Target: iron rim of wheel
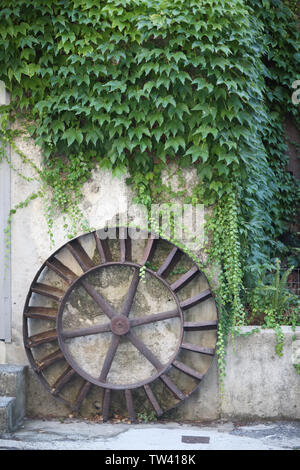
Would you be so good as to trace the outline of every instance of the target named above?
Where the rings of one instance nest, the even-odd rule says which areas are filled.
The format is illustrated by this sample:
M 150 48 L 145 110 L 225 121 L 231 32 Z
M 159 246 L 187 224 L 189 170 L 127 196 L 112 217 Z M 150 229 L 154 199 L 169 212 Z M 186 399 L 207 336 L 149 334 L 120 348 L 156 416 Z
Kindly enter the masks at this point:
M 101 240 L 96 231 L 89 234 L 94 237 L 97 251 L 101 260 L 100 264 L 95 266 L 79 241 L 85 234 L 70 241 L 55 251 L 39 269 L 30 287 L 26 300 L 23 315 L 23 334 L 26 353 L 30 364 L 45 388 L 56 398 L 71 407 L 73 411 L 79 412 L 83 402 L 88 396 L 91 387 L 95 386 L 104 390 L 102 407 L 103 421 L 108 421 L 112 390 L 124 390 L 128 412 L 131 422 L 136 421 L 132 391 L 140 388 L 144 390 L 146 398 L 150 403 L 158 417 L 178 405 L 192 394 L 199 386 L 204 376 L 210 368 L 203 374 L 187 365 L 177 359 L 178 352 L 182 350 L 211 357 L 215 356 L 215 346 L 211 348 L 202 347 L 195 344 L 183 342 L 183 334 L 188 331 L 205 332 L 211 330 L 217 331 L 218 320 L 189 322 L 185 321 L 184 313 L 194 306 L 214 297 L 211 290 L 207 289 L 188 299 L 180 301 L 176 293 L 187 285 L 198 275 L 204 276 L 194 261 L 192 268 L 171 284 L 166 279 L 171 269 L 175 266 L 182 255 L 189 257 L 184 251 L 163 238 L 149 234 L 142 258 L 138 263 L 131 260 L 131 240 L 119 237 L 120 251 L 120 260 L 112 261 L 108 240 Z M 128 266 L 135 269 L 132 284 L 140 282 L 139 270 L 150 260 L 160 240 L 167 242 L 170 246 L 170 252 L 158 270 L 154 271 L 146 267 L 145 271 L 164 284 L 171 294 L 177 306 L 177 315 L 180 319 L 180 334 L 176 351 L 169 362 L 163 365 L 156 363 L 157 372 L 148 379 L 132 384 L 119 386 L 99 379 L 95 379 L 82 371 L 69 355 L 65 345 L 66 336 L 62 326 L 62 311 L 70 293 L 76 285 L 84 283 L 87 275 L 92 272 L 110 266 Z M 110 330 L 113 338 L 128 337 L 138 350 L 141 346 L 134 336 L 132 331 L 136 325 L 130 325 L 127 332 L 129 320 L 107 318 L 110 322 Z M 162 409 L 152 390 L 151 383 L 161 382 L 179 402 L 166 409 Z M 168 372 L 174 368 L 186 376 L 192 377 L 198 382 L 190 391 L 183 393 L 169 377 Z M 66 284 L 66 288 L 63 292 L 52 286 L 42 284 L 38 282 L 40 276 L 46 268 L 58 275 Z M 82 270 L 82 275 L 75 274 L 70 268 L 59 261 L 56 255 L 66 246 Z M 75 402 L 71 402 L 64 397 L 61 392 L 64 388 L 76 376 L 82 377 L 83 382 L 76 396 Z M 49 383 L 44 372 L 55 363 L 65 360 L 67 367 L 53 385 Z M 55 322 L 55 328 L 30 336 L 29 331 L 29 321 L 43 320 Z M 34 352 L 40 345 L 58 341 L 58 349 L 52 352 L 40 360 L 36 360 Z M 51 299 L 58 305 L 54 308 L 31 305 L 32 295 L 37 294 Z M 124 232 L 125 228 L 117 227 L 118 233 Z M 151 361 L 152 356 L 148 355 L 147 359 Z M 126 315 L 130 315 L 130 306 Z M 120 327 L 121 334 L 117 334 Z

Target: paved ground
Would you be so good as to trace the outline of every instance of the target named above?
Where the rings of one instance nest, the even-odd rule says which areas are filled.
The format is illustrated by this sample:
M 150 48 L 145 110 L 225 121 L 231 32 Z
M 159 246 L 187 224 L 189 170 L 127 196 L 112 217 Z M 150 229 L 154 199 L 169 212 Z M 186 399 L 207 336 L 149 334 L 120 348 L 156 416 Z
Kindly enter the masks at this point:
M 105 424 L 69 419 L 63 422 L 52 420 L 25 420 L 24 426 L 12 434 L 5 434 L 0 436 L 0 450 L 8 449 L 31 450 L 157 450 L 270 450 L 300 449 L 300 422 L 282 422 L 245 425 L 241 426 L 230 423 L 216 423 L 208 425 L 191 425 L 175 423 L 129 424 Z M 188 444 L 182 442 L 182 436 L 198 436 L 210 438 L 208 444 Z

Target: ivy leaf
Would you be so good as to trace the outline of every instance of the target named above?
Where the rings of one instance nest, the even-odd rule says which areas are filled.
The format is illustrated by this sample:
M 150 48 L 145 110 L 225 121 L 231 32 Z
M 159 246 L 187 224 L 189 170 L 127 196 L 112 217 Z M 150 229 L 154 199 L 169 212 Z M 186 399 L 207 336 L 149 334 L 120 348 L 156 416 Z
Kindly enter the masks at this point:
M 209 93 L 213 92 L 214 88 L 214 86 L 208 82 L 203 78 L 202 77 L 198 77 L 193 80 L 192 83 L 193 84 L 197 85 L 197 91 L 201 90 L 206 88 L 207 89 Z
M 164 120 L 163 115 L 160 113 L 155 113 L 149 116 L 149 121 L 152 128 L 154 124 L 156 122 L 160 125 L 162 125 Z
M 212 179 L 213 175 L 212 168 L 207 165 L 206 165 L 198 168 L 198 174 L 201 179 L 206 179 L 209 181 Z
M 143 88 L 143 91 L 147 91 L 149 93 L 151 92 L 152 88 L 156 88 L 157 85 L 156 82 L 152 81 L 148 81 L 148 83 L 147 81 Z
M 205 140 L 210 133 L 214 138 L 216 138 L 218 134 L 218 130 L 215 128 L 209 126 L 203 125 L 194 131 L 194 135 L 200 134 L 199 135 L 201 136 L 202 140 Z
M 184 151 L 186 145 L 184 140 L 183 137 L 176 137 L 174 138 L 169 138 L 166 143 L 164 147 L 165 151 L 166 150 L 171 147 L 173 148 L 175 152 L 177 152 L 179 147 L 182 147 Z
M 112 80 L 104 84 L 103 85 L 104 88 L 109 88 L 111 93 L 112 92 L 120 89 L 121 93 L 124 93 L 127 87 L 125 83 L 121 81 L 116 80 Z
M 62 138 L 66 139 L 69 147 L 70 146 L 71 146 L 74 141 L 77 140 L 77 133 L 76 129 L 72 128 L 68 129 L 63 133 L 63 134 Z M 83 137 L 81 133 L 81 142 Z
M 98 131 L 96 130 L 90 130 L 86 133 L 85 138 L 87 143 L 92 142 L 95 147 L 101 135 L 102 134 Z
M 162 135 L 163 135 L 164 131 L 162 128 L 157 128 L 153 130 L 152 129 L 152 134 L 153 134 L 157 142 L 159 142 Z
M 24 68 L 22 69 L 22 73 L 29 76 L 29 77 L 33 77 L 36 73 L 39 68 L 39 66 L 38 65 L 34 63 L 29 63 L 31 64 L 26 64 Z
M 225 71 L 226 66 L 230 65 L 229 64 L 229 60 L 221 57 L 214 57 L 216 58 L 212 58 L 211 62 L 211 66 L 214 70 L 215 67 L 218 67 L 222 69 L 222 71 Z
M 48 110 L 51 108 L 52 104 L 53 103 L 48 100 L 42 100 L 38 102 L 37 102 L 35 106 L 35 110 L 36 109 L 40 112 L 38 113 L 42 113 L 45 108 Z
M 173 96 L 169 95 L 168 95 L 164 97 L 158 97 L 157 101 L 156 99 L 156 104 L 157 106 L 161 105 L 164 108 L 170 104 L 176 107 L 176 102 Z
M 203 163 L 204 163 L 208 160 L 209 156 L 208 145 L 205 143 L 200 144 L 202 145 L 194 145 L 189 148 L 186 153 L 187 155 L 191 155 L 192 157 L 192 163 L 196 162 L 199 158 L 201 158 Z
M 63 132 L 65 129 L 65 124 L 64 122 L 59 120 L 54 120 L 56 121 L 52 121 L 51 126 L 51 127 L 56 133 L 59 129 L 60 130 Z

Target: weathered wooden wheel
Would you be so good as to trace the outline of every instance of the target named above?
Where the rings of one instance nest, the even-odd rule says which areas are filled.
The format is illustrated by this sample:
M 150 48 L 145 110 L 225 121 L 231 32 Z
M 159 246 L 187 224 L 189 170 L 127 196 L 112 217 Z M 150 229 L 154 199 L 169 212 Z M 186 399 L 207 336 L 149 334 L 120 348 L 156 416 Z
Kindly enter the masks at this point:
M 131 240 L 127 235 L 127 229 L 118 228 L 116 240 L 104 239 L 96 232 L 72 240 L 56 252 L 43 264 L 33 280 L 25 303 L 23 329 L 25 347 L 30 364 L 47 390 L 55 397 L 71 406 L 77 413 L 89 399 L 95 388 L 101 392 L 103 421 L 109 420 L 115 392 L 123 393 L 130 420 L 135 422 L 137 408 L 151 406 L 158 416 L 186 399 L 200 384 L 215 353 L 217 322 L 217 313 L 213 297 L 204 275 L 190 258 L 177 247 L 164 240 L 148 235 L 145 240 Z

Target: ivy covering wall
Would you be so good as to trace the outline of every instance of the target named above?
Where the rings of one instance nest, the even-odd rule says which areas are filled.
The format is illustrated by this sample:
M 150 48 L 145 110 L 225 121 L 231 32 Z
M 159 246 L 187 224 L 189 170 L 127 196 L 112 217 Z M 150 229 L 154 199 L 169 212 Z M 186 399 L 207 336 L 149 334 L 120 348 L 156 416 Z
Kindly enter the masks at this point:
M 300 17 L 300 5 L 298 1 L 299 0 L 285 0 L 285 2 L 294 13 L 299 17 Z
M 289 260 L 291 256 L 290 248 L 282 242 L 295 218 L 300 195 L 299 184 L 286 170 L 288 149 L 282 125 L 288 112 L 299 126 L 299 108 L 292 103 L 292 83 L 300 77 L 300 45 L 296 17 L 283 2 L 276 0 L 105 0 L 18 0 L 11 2 L 0 0 L 0 75 L 11 95 L 11 104 L 2 116 L 2 144 L 13 143 L 14 134 L 8 127 L 10 119 L 21 116 L 36 143 L 43 148 L 44 168 L 38 175 L 44 186 L 52 188 L 53 198 L 46 211 L 50 226 L 54 211 L 58 209 L 76 215 L 76 206 L 82 186 L 95 166 L 109 169 L 117 176 L 128 171 L 128 182 L 135 190 L 137 200 L 148 206 L 156 200 L 168 200 L 168 195 L 161 183 L 161 172 L 173 162 L 180 168 L 196 167 L 199 180 L 193 189 L 193 197 L 185 202 L 199 202 L 214 208 L 212 217 L 206 225 L 212 234 L 211 257 L 219 262 L 222 268 L 218 297 L 221 313 L 219 346 L 222 355 L 224 333 L 233 326 L 246 323 L 250 299 L 246 291 L 256 287 L 264 269 L 272 270 L 277 258 Z

